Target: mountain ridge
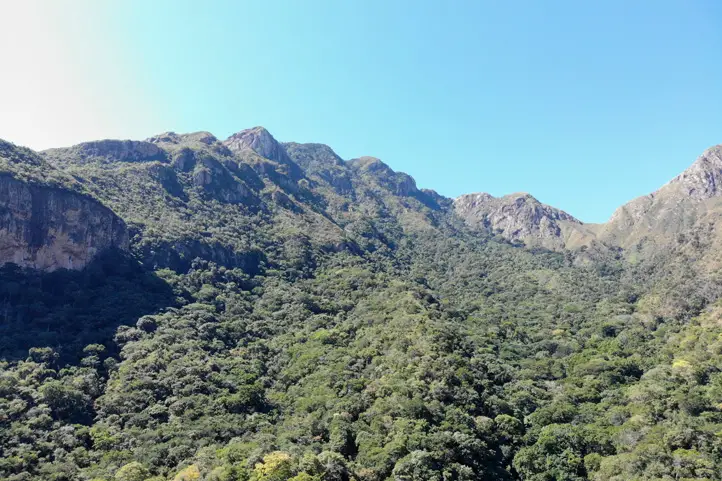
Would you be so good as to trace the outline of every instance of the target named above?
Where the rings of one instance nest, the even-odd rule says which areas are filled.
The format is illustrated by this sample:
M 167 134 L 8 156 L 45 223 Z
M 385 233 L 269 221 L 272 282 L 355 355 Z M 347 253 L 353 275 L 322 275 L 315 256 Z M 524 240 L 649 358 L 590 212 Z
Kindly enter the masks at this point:
M 257 203 L 260 195 L 272 195 L 277 203 L 293 207 L 292 197 L 309 191 L 298 183 L 307 177 L 327 184 L 340 196 L 353 194 L 354 176 L 366 176 L 399 197 L 414 197 L 431 208 L 447 205 L 472 228 L 495 233 L 510 241 L 558 251 L 577 251 L 595 244 L 640 251 L 642 245 L 652 243 L 667 246 L 673 242 L 668 233 L 680 234 L 695 229 L 707 210 L 702 204 L 722 194 L 722 146 L 709 147 L 687 169 L 654 192 L 637 198 L 619 207 L 605 224 L 586 224 L 559 209 L 540 202 L 529 193 L 517 193 L 496 197 L 484 193 L 464 194 L 454 199 L 447 198 L 427 189 L 419 189 L 413 177 L 402 172 L 397 172 L 377 158 L 368 156 L 344 160 L 325 144 L 312 143 L 278 142 L 266 128 L 258 126 L 237 132 L 222 141 L 209 132 L 202 131 L 186 134 L 167 132 L 155 135 L 144 141 L 122 140 L 104 140 L 87 142 L 65 148 L 46 150 L 41 154 L 66 166 L 58 157 L 72 158 L 74 163 L 99 159 L 130 163 L 137 162 L 168 164 L 170 167 L 155 167 L 171 190 L 179 191 L 176 170 L 183 172 L 193 170 L 194 184 L 220 187 L 217 194 L 229 201 Z M 258 191 L 263 177 L 271 179 L 280 189 L 275 193 Z

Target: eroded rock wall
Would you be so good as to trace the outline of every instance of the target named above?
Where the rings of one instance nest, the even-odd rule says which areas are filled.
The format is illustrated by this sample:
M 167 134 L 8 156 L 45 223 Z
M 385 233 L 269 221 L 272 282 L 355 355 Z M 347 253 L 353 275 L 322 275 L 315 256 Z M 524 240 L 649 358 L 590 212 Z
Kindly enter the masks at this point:
M 128 235 L 125 223 L 109 209 L 91 198 L 65 189 L 34 184 L 24 182 L 7 175 L 0 175 L 0 265 L 10 262 L 23 266 L 49 271 L 61 268 L 80 269 L 86 265 L 101 251 L 110 248 L 128 249 Z

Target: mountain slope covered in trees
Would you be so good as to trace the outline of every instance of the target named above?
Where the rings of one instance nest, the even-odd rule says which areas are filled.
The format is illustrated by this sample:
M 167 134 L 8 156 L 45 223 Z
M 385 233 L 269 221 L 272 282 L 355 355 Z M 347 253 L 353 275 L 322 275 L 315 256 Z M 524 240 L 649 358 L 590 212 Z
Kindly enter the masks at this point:
M 652 208 L 640 213 L 623 237 L 607 235 L 527 196 L 523 202 L 487 199 L 458 211 L 459 203 L 417 186 L 413 178 L 370 156 L 344 161 L 325 144 L 279 143 L 260 126 L 221 140 L 206 132 L 187 134 L 164 133 L 143 141 L 98 141 L 39 153 L 44 169 L 6 161 L 7 170 L 23 172 L 25 182 L 44 183 L 50 172 L 121 217 L 128 229 L 128 249 L 107 249 L 82 270 L 37 271 L 6 263 L 0 273 L 0 478 L 11 480 L 224 481 L 547 480 L 722 480 L 722 329 L 716 248 L 714 196 L 676 187 L 671 198 L 683 214 L 653 225 L 657 231 L 672 233 L 661 242 L 639 242 L 636 232 L 667 194 L 653 196 Z M 530 236 L 567 231 L 566 223 L 586 237 L 573 246 L 505 234 L 507 226 Z M 697 183 L 720 172 L 708 154 L 680 184 Z M 0 159 L 17 158 L 18 148 L 5 143 Z M 491 214 L 472 210 L 491 206 Z

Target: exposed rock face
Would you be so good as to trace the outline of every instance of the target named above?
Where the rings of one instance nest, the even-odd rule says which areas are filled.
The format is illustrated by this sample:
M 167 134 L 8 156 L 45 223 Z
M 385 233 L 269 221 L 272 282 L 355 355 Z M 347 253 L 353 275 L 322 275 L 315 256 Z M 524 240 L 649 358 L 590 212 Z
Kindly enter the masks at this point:
M 261 262 L 265 261 L 265 256 L 260 250 L 251 250 L 247 252 L 239 252 L 228 246 L 215 242 L 205 243 L 195 239 L 183 239 L 174 241 L 164 240 L 153 246 L 145 244 L 137 252 L 145 264 L 154 268 L 169 268 L 179 272 L 186 272 L 191 268 L 193 260 L 197 258 L 208 260 L 227 267 L 238 267 L 250 274 L 255 274 L 259 272 Z
M 707 150 L 687 169 L 681 174 L 670 181 L 667 186 L 678 186 L 684 189 L 689 197 L 696 199 L 704 199 L 722 195 L 722 145 L 718 145 Z
M 163 150 L 153 143 L 144 141 L 120 140 L 100 140 L 79 144 L 71 148 L 76 159 L 81 160 L 85 160 L 102 159 L 106 161 L 135 162 L 162 161 L 167 161 L 166 154 Z M 55 149 L 51 149 L 48 153 L 52 153 Z
M 651 194 L 639 197 L 618 208 L 607 223 L 599 226 L 598 237 L 605 242 L 627 248 L 644 243 L 662 244 L 667 243 L 678 234 L 688 231 L 702 220 L 710 209 L 716 210 L 718 201 L 722 194 L 722 144 L 707 150 L 685 171 Z M 705 222 L 711 221 L 708 217 Z
M 484 193 L 464 195 L 452 201 L 432 191 L 419 189 L 411 176 L 394 170 L 376 157 L 365 157 L 344 161 L 328 146 L 321 144 L 279 143 L 263 126 L 239 131 L 222 142 L 208 132 L 181 134 L 166 132 L 142 141 L 103 140 L 45 152 L 45 158 L 64 168 L 52 172 L 62 172 L 75 165 L 81 165 L 81 179 L 92 167 L 100 178 L 107 174 L 105 170 L 116 167 L 140 177 L 150 174 L 149 182 L 160 182 L 165 192 L 185 203 L 193 193 L 222 202 L 260 209 L 265 204 L 296 212 L 304 202 L 317 211 L 325 209 L 343 217 L 353 218 L 353 204 L 360 199 L 392 198 L 411 227 L 419 218 L 409 214 L 414 198 L 433 210 L 451 211 L 470 225 L 531 246 L 559 250 L 595 245 L 600 248 L 638 250 L 640 245 L 651 251 L 680 238 L 700 239 L 708 243 L 722 237 L 722 222 L 716 222 L 722 213 L 722 145 L 707 150 L 685 171 L 654 193 L 638 198 L 619 208 L 606 224 L 584 224 L 565 212 L 541 203 L 529 194 L 519 193 L 496 198 Z M 96 191 L 92 195 L 102 199 L 123 215 L 124 209 Z M 36 158 L 35 175 L 46 171 Z
M 232 152 L 252 151 L 264 158 L 286 164 L 292 162 L 282 145 L 264 128 L 259 126 L 251 129 L 244 130 L 230 136 L 224 143 Z
M 663 214 L 682 204 L 693 204 L 713 197 L 722 196 L 722 144 L 707 150 L 686 170 L 656 191 L 648 195 L 642 196 L 635 199 L 617 209 L 609 220 L 609 224 L 618 229 L 633 226 L 643 220 L 648 213 L 656 210 Z M 650 221 L 653 225 L 653 219 L 646 219 Z
M 578 220 L 565 212 L 542 203 L 529 194 L 525 193 L 517 193 L 497 198 L 485 193 L 463 195 L 454 200 L 454 211 L 470 225 L 484 227 L 498 233 L 505 238 L 514 241 L 522 241 L 528 244 L 546 247 L 552 249 L 561 249 L 566 247 L 567 238 L 572 234 L 583 232 L 583 224 Z
M 401 196 L 410 196 L 419 193 L 414 179 L 406 173 L 400 172 L 396 172 L 378 158 L 365 156 L 349 161 L 349 165 L 358 171 L 362 174 L 372 175 L 378 183 L 388 189 L 396 195 Z
M 324 144 L 314 143 L 306 143 L 284 142 L 282 146 L 295 162 L 302 167 L 306 171 L 310 170 L 312 171 L 323 167 L 336 166 L 342 166 L 344 162 L 330 147 Z
M 304 171 L 306 176 L 311 178 L 316 177 L 324 182 L 328 183 L 337 193 L 342 195 L 350 193 L 353 188 L 352 182 L 350 174 L 344 165 L 344 161 L 329 147 L 323 144 L 311 143 L 303 144 L 291 142 L 282 144 L 284 148 L 293 161 L 299 165 Z
M 187 172 L 191 170 L 195 167 L 196 163 L 195 155 L 192 149 L 185 147 L 175 152 L 172 157 L 172 167 L 182 172 Z
M 595 240 L 604 245 L 637 251 L 655 252 L 670 246 L 684 238 L 706 236 L 703 242 L 717 243 L 715 231 L 722 208 L 722 144 L 705 151 L 689 168 L 653 193 L 639 197 L 618 208 L 607 223 L 595 225 L 582 223 L 565 212 L 540 203 L 528 194 L 514 194 L 498 198 L 485 194 L 465 194 L 454 201 L 454 211 L 471 225 L 485 227 L 498 232 L 506 238 L 557 250 L 564 248 L 572 249 L 591 244 Z
M 180 150 L 207 150 L 223 156 L 231 156 L 232 152 L 212 134 L 206 131 L 201 131 L 185 134 L 178 134 L 174 132 L 167 132 L 156 135 L 146 140 L 146 143 L 154 144 L 163 150 L 175 160 L 175 155 Z
M 128 235 L 124 222 L 109 209 L 87 196 L 60 188 L 25 183 L 8 175 L 0 175 L 0 264 L 12 262 L 24 267 L 30 267 L 49 271 L 61 268 L 80 269 L 90 262 L 97 253 L 112 247 L 126 250 L 128 246 Z
M 304 176 L 303 170 L 290 157 L 283 146 L 263 127 L 256 127 L 244 130 L 232 135 L 224 141 L 223 145 L 235 154 L 243 157 L 250 153 L 257 155 L 264 159 L 273 161 L 274 165 L 261 163 L 255 165 L 259 172 L 270 177 L 277 183 L 287 181 L 289 184 L 283 188 L 294 192 L 298 188 L 293 184 Z
M 146 141 L 155 144 L 176 144 L 198 142 L 204 144 L 211 145 L 219 140 L 212 134 L 206 131 L 200 131 L 186 134 L 178 134 L 174 132 L 167 132 L 151 137 Z

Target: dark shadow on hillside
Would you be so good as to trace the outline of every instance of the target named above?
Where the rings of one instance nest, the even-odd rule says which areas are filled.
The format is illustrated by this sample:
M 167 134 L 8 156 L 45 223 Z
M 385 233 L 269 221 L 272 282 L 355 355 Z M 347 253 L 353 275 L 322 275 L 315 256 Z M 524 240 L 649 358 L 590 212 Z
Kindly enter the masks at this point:
M 171 287 L 152 272 L 143 269 L 136 260 L 119 251 L 107 251 L 99 256 L 82 271 L 60 270 L 48 273 L 22 268 L 14 264 L 6 264 L 0 268 L 0 360 L 14 361 L 27 358 L 30 347 L 53 347 L 60 356 L 60 364 L 78 362 L 85 346 L 96 343 L 106 345 L 108 355 L 114 353 L 113 335 L 119 325 L 132 324 L 141 316 L 173 304 L 174 296 Z

